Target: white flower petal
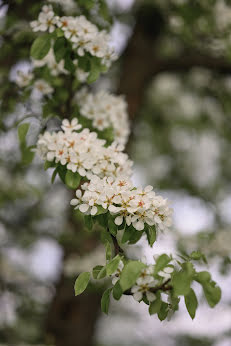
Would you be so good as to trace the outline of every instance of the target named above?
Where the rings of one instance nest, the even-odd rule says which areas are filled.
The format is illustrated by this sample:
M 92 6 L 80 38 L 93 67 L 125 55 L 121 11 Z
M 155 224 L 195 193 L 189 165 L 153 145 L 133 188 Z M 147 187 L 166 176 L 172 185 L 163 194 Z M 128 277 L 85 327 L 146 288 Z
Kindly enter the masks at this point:
M 89 208 L 89 205 L 87 204 L 82 204 L 79 206 L 79 210 L 83 213 L 87 212 Z

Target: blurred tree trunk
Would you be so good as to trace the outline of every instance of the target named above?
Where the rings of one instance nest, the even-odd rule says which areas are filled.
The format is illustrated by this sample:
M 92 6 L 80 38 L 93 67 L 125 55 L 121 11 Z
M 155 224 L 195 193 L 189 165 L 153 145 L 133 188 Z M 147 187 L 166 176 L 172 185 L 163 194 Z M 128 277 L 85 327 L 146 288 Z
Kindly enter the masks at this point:
M 94 339 L 94 330 L 99 313 L 100 307 L 100 295 L 96 293 L 85 293 L 75 298 L 73 289 L 74 283 L 69 280 L 62 275 L 57 286 L 55 295 L 51 304 L 47 320 L 47 332 L 55 343 L 56 346 L 89 346 L 93 345 Z M 118 93 L 124 94 L 128 102 L 129 115 L 132 121 L 137 113 L 142 102 L 143 96 L 148 84 L 152 77 L 151 72 L 153 60 L 153 54 L 152 49 L 158 40 L 159 35 L 163 21 L 159 13 L 153 6 L 146 6 L 140 8 L 136 15 L 136 23 L 133 34 L 125 50 L 122 58 L 123 66 L 121 73 L 121 77 L 118 88 Z M 88 248 L 86 242 L 92 241 L 89 237 L 82 246 Z M 68 249 L 65 249 L 65 257 L 69 257 Z M 93 247 L 97 245 L 97 241 L 95 241 Z

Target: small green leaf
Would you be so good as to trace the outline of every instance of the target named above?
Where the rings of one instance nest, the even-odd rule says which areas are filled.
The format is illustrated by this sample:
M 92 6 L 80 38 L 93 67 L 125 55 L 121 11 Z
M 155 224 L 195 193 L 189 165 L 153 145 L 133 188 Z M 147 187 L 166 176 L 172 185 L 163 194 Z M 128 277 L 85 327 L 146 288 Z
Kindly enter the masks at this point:
M 49 168 L 51 168 L 55 166 L 55 162 L 53 161 L 47 161 L 49 160 L 45 161 L 44 165 L 44 169 L 45 171 Z
M 106 267 L 102 267 L 102 268 L 99 273 L 97 279 L 101 279 L 105 277 L 106 275 Z
M 184 297 L 185 301 L 186 309 L 187 307 L 188 312 L 192 319 L 194 319 L 197 307 L 198 307 L 198 303 L 196 295 L 193 289 L 191 288 L 188 294 Z
M 195 278 L 195 280 L 202 284 L 206 282 L 209 282 L 211 279 L 211 275 L 210 273 L 206 271 L 204 271 L 196 273 Z
M 157 275 L 159 271 L 163 270 L 171 260 L 171 259 L 168 255 L 164 254 L 160 256 L 159 256 L 156 261 L 154 272 L 154 275 Z
M 142 231 L 138 231 L 134 232 L 132 236 L 131 236 L 129 240 L 129 244 L 133 244 L 137 243 L 140 239 L 142 237 L 143 233 Z
M 108 226 L 110 233 L 114 236 L 116 236 L 117 232 L 117 225 L 115 225 L 114 220 L 109 213 L 110 216 L 108 218 Z
M 88 272 L 84 272 L 79 275 L 75 282 L 74 291 L 75 289 L 75 296 L 76 296 L 82 293 L 87 287 L 90 280 L 90 273 Z
M 84 221 L 86 228 L 90 231 L 91 231 L 93 227 L 93 223 L 92 216 L 90 215 L 84 215 Z
M 106 272 L 108 276 L 112 275 L 117 269 L 120 261 L 121 259 L 122 258 L 118 255 L 112 259 L 106 266 Z
M 65 179 L 66 173 L 67 171 L 66 166 L 60 164 L 59 166 L 58 164 L 58 173 L 61 180 L 65 185 Z
M 68 170 L 67 171 L 65 177 L 65 183 L 69 188 L 73 189 L 77 189 L 77 188 L 79 185 L 81 180 L 81 176 L 77 173 L 73 173 L 72 171 Z
M 111 260 L 112 256 L 112 247 L 110 242 L 108 242 L 105 244 L 106 256 L 106 260 Z
M 66 55 L 64 61 L 64 68 L 68 71 L 72 73 L 74 73 L 76 68 L 70 56 L 68 55 Z
M 104 267 L 102 265 L 98 265 L 94 267 L 92 271 L 92 275 L 94 279 L 98 279 L 98 276 L 101 271 Z
M 125 291 L 130 288 L 134 285 L 142 270 L 145 266 L 146 265 L 141 262 L 137 261 L 129 261 L 124 267 L 121 274 L 120 280 L 120 284 L 123 291 Z
M 22 123 L 18 128 L 18 135 L 21 153 L 21 157 L 22 163 L 26 165 L 32 162 L 33 158 L 34 158 L 35 152 L 31 151 L 32 145 L 31 147 L 27 147 L 26 138 L 30 125 L 29 123 Z
M 58 168 L 57 166 L 53 172 L 51 180 L 52 185 L 53 184 L 55 180 L 56 176 L 58 172 Z
M 201 260 L 205 263 L 207 264 L 207 260 L 204 254 L 203 254 L 199 251 L 194 251 L 190 254 L 190 258 L 193 260 Z
M 218 287 L 214 281 L 210 281 L 212 282 L 207 283 L 209 282 L 203 284 L 203 288 L 206 299 L 210 307 L 212 307 L 212 308 L 220 301 L 221 297 L 221 291 L 220 287 Z
M 161 306 L 161 305 L 162 304 L 161 297 L 159 290 L 156 294 L 156 299 L 152 302 L 150 303 L 149 310 L 149 314 L 152 315 L 158 313 L 159 313 Z
M 18 131 L 18 136 L 20 143 L 21 144 L 25 144 L 26 142 L 26 136 L 28 132 L 30 125 L 29 123 L 24 123 L 20 125 L 19 124 Z
M 112 289 L 113 288 L 108 288 L 103 294 L 101 301 L 101 311 L 105 313 L 106 314 L 108 314 L 109 305 L 110 301 L 110 296 Z
M 92 83 L 96 81 L 98 79 L 101 72 L 101 63 L 100 59 L 93 57 L 92 57 L 90 61 L 90 72 L 88 77 L 87 80 L 88 83 Z
M 161 321 L 165 320 L 168 314 L 168 304 L 164 302 L 161 302 L 161 306 L 159 311 L 158 313 L 158 317 L 160 321 Z
M 154 243 L 156 240 L 156 231 L 155 227 L 152 226 L 152 227 L 149 226 L 146 232 L 147 234 L 148 241 L 150 246 L 152 247 Z
M 51 45 L 51 36 L 48 34 L 44 34 L 36 38 L 31 47 L 31 49 L 30 53 L 33 59 L 40 60 L 44 58 L 48 53 L 50 49 Z
M 130 240 L 134 234 L 135 233 L 140 231 L 135 230 L 133 226 L 132 225 L 128 227 L 125 227 L 124 234 L 123 232 L 122 241 L 121 239 L 122 244 L 123 244 Z
M 194 270 L 193 265 L 189 262 L 183 263 L 183 269 L 178 272 L 176 272 L 173 274 L 172 281 L 173 286 L 175 295 L 177 296 L 182 295 L 188 295 L 190 291 L 191 282 L 192 282 L 194 274 Z
M 107 222 L 108 222 L 107 218 L 107 214 L 102 214 L 94 216 L 94 220 L 96 220 L 99 224 L 101 226 L 105 229 L 107 228 Z
M 120 281 L 118 280 L 114 286 L 113 289 L 113 297 L 115 300 L 119 300 L 121 297 L 123 293 L 123 291 L 120 285 Z
M 55 58 L 58 64 L 62 59 L 63 59 L 66 53 L 67 45 L 67 41 L 64 37 L 60 37 L 55 41 L 54 48 L 54 52 Z

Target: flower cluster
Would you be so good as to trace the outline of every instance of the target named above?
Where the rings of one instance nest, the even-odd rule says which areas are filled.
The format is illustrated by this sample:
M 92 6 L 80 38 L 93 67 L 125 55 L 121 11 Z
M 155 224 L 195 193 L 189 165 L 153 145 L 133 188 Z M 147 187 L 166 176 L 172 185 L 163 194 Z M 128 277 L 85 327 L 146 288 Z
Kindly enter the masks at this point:
M 107 128 L 113 128 L 114 138 L 118 143 L 125 144 L 127 141 L 129 133 L 129 126 L 127 108 L 127 104 L 122 96 L 115 96 L 105 91 L 100 91 L 94 94 L 90 93 L 89 94 L 85 88 L 76 94 L 76 100 L 80 109 L 80 114 L 85 117 L 92 120 L 92 123 L 95 128 L 101 131 L 105 130 Z
M 162 270 L 157 273 L 159 278 L 158 279 L 154 278 L 154 273 L 155 265 L 148 265 L 147 267 L 142 270 L 140 275 L 138 279 L 137 278 L 136 283 L 131 289 L 131 291 L 135 300 L 140 301 L 142 300 L 145 295 L 146 299 L 150 302 L 154 301 L 156 299 L 156 295 L 153 291 L 161 284 L 167 283 L 170 278 L 171 278 L 171 274 L 174 270 L 175 269 L 171 266 L 167 266 Z
M 39 31 L 45 32 L 47 31 L 51 33 L 58 28 L 62 31 L 65 38 L 71 42 L 73 49 L 76 49 L 77 55 L 82 57 L 87 53 L 95 57 L 102 59 L 102 64 L 109 67 L 111 63 L 116 57 L 113 49 L 109 46 L 110 37 L 105 30 L 99 31 L 97 26 L 87 20 L 85 16 L 71 17 L 73 16 L 64 16 L 62 17 L 56 16 L 51 5 L 44 5 L 40 13 L 37 20 L 31 22 L 31 26 L 34 32 Z
M 161 286 L 165 286 L 169 281 L 174 270 L 174 266 L 171 264 L 166 264 L 164 268 L 155 273 L 155 267 L 156 263 L 146 266 L 141 272 L 139 276 L 136 280 L 135 285 L 131 287 L 131 292 L 133 297 L 136 301 L 140 301 L 145 297 L 150 303 L 156 299 L 155 291 L 157 291 L 157 288 Z M 115 285 L 120 279 L 121 274 L 124 267 L 124 263 L 121 259 L 116 270 L 111 276 L 112 280 L 112 284 Z M 154 256 L 154 262 L 158 257 L 160 256 Z M 146 263 L 146 257 L 142 261 Z
M 141 188 L 135 188 L 132 183 L 128 178 L 119 177 L 115 179 L 111 177 L 105 177 L 102 179 L 94 175 L 91 179 L 90 183 L 86 183 L 81 186 L 81 190 L 76 190 L 76 195 L 77 199 L 73 199 L 70 204 L 74 205 L 81 213 L 94 215 L 98 212 L 98 207 L 100 206 L 109 211 L 112 216 L 113 214 L 115 224 L 118 226 L 122 225 L 125 220 L 127 226 L 132 225 L 136 230 L 140 231 L 144 230 L 146 224 L 149 226 L 155 226 L 159 230 L 163 230 L 171 226 L 172 220 L 172 210 L 168 205 L 168 201 L 157 195 L 152 191 L 153 187 L 149 186 L 143 189 Z
M 124 146 L 113 143 L 110 147 L 105 147 L 105 140 L 98 139 L 96 133 L 86 128 L 79 132 L 75 132 L 80 130 L 82 126 L 78 122 L 77 118 L 74 118 L 70 123 L 66 118 L 62 123 L 62 131 L 50 133 L 46 132 L 42 135 L 40 135 L 37 145 L 37 151 L 40 157 L 45 160 L 65 165 L 67 169 L 73 172 L 78 172 L 81 176 L 85 176 L 89 179 L 94 175 L 101 177 L 110 176 L 114 177 L 127 175 L 131 175 L 131 170 L 132 162 L 128 158 L 127 154 L 122 152 Z

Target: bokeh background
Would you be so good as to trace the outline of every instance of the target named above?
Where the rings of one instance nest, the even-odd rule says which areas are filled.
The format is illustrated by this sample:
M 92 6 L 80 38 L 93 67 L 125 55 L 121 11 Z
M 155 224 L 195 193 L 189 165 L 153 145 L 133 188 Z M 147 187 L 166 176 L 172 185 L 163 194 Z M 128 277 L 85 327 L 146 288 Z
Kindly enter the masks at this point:
M 183 304 L 170 322 L 160 322 L 156 316 L 149 317 L 145 306 L 128 297 L 123 298 L 120 302 L 112 301 L 109 316 L 100 314 L 100 290 L 94 287 L 79 297 L 74 297 L 73 284 L 78 273 L 104 261 L 104 252 L 98 243 L 97 235 L 86 233 L 80 219 L 76 219 L 69 207 L 71 194 L 60 181 L 50 184 L 51 171 L 44 172 L 42 163 L 37 157 L 31 166 L 22 165 L 17 135 L 17 125 L 27 112 L 26 106 L 15 97 L 13 85 L 18 70 L 30 69 L 29 48 L 34 36 L 28 24 L 40 10 L 43 1 L 14 0 L 0 2 L 0 249 L 0 345 L 19 346 L 37 345 L 64 346 L 161 346 L 231 346 L 231 159 L 231 1 L 219 0 L 189 1 L 185 0 L 107 0 L 113 18 L 112 33 L 112 43 L 120 57 L 108 74 L 92 85 L 93 90 L 104 88 L 119 94 L 124 94 L 127 100 L 132 133 L 126 150 L 134 161 L 134 172 L 133 181 L 138 185 L 152 184 L 154 189 L 170 199 L 174 210 L 174 225 L 169 233 L 161 234 L 152 250 L 141 240 L 135 248 L 127 249 L 132 257 L 145 255 L 150 263 L 154 254 L 163 252 L 176 254 L 199 249 L 206 254 L 214 278 L 222 288 L 222 300 L 212 311 L 203 300 L 202 293 L 195 288 L 202 301 L 193 322 L 188 315 Z M 31 128 L 27 139 L 28 143 L 35 143 L 41 124 L 34 116 L 30 117 Z

